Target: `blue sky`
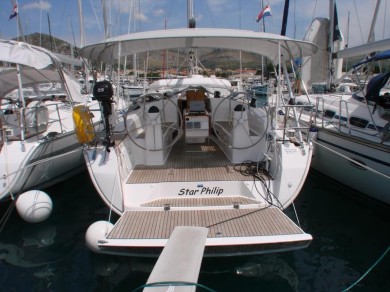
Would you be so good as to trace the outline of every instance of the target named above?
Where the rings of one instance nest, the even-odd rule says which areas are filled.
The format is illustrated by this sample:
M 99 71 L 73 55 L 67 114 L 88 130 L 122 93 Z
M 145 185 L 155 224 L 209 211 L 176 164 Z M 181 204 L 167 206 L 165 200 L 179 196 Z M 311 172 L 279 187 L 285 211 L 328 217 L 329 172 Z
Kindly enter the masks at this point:
M 111 26 L 112 35 L 126 34 L 129 28 L 129 13 L 132 1 L 136 11 L 136 15 L 131 22 L 130 31 L 134 30 L 141 31 L 163 29 L 166 21 L 167 28 L 185 27 L 187 19 L 187 0 L 106 0 L 107 4 L 111 6 Z M 39 32 L 48 33 L 48 14 L 50 18 L 52 35 L 73 43 L 73 35 L 74 33 L 76 45 L 80 45 L 80 22 L 78 10 L 78 0 L 18 0 L 18 6 L 24 34 Z M 261 9 L 261 0 L 194 0 L 195 12 L 197 20 L 197 27 L 211 27 L 245 29 L 259 31 L 261 27 L 255 20 Z M 362 44 L 367 40 L 372 18 L 377 0 L 337 0 L 339 19 L 339 26 L 345 36 L 347 31 L 347 20 L 348 10 L 350 13 L 350 25 L 349 42 L 350 46 Z M 289 21 L 287 29 L 287 36 L 302 39 L 313 17 L 328 17 L 329 5 L 327 0 L 290 0 Z M 82 0 L 85 37 L 86 45 L 103 40 L 104 36 L 103 17 L 101 0 Z M 0 33 L 2 38 L 7 39 L 13 38 L 18 35 L 16 19 L 8 20 L 12 10 L 12 0 L 3 0 L 0 22 Z M 271 4 L 272 17 L 265 17 L 266 32 L 280 33 L 281 22 L 283 14 L 284 0 L 263 0 L 264 5 Z M 376 26 L 376 40 L 390 37 L 389 21 L 385 22 L 385 18 L 390 18 L 390 3 L 386 0 L 382 0 L 381 7 Z

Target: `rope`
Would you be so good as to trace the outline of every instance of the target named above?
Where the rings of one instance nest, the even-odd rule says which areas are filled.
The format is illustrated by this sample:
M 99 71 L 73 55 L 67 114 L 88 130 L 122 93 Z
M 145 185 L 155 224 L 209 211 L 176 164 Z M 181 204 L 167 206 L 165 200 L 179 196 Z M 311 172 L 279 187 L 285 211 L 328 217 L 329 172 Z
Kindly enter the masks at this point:
M 319 143 L 313 140 L 312 141 L 313 143 L 324 148 L 341 157 L 346 159 L 351 162 L 374 173 L 382 176 L 385 178 L 390 180 L 390 177 L 385 174 L 382 173 L 365 165 L 342 154 L 334 150 Z
M 295 206 L 294 201 L 292 204 L 295 214 L 297 221 L 299 227 L 301 228 L 300 222 L 298 216 Z
M 217 292 L 216 291 L 201 284 L 192 282 L 178 281 L 167 281 L 165 282 L 156 282 L 142 285 L 131 291 L 134 292 L 139 291 L 143 288 L 150 287 L 157 287 L 170 286 L 168 287 L 177 286 L 194 286 L 202 288 L 207 291 L 213 292 Z M 168 290 L 166 291 L 170 291 L 172 290 Z
M 390 250 L 390 246 L 388 246 L 386 250 L 376 262 L 363 274 L 360 278 L 347 288 L 342 291 L 348 291 L 361 281 L 376 265 L 380 262 L 389 251 Z

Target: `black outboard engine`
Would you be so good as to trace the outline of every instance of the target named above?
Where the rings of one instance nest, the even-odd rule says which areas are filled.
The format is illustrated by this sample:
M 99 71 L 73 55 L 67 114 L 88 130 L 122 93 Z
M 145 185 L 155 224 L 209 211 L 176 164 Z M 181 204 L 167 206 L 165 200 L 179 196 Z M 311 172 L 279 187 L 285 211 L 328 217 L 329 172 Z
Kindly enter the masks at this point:
M 111 82 L 107 81 L 100 81 L 96 82 L 93 88 L 93 95 L 96 100 L 100 103 L 103 111 L 105 130 L 105 137 L 102 144 L 106 147 L 106 152 L 110 152 L 109 146 L 110 148 L 115 144 L 111 140 L 111 129 L 109 121 L 109 117 L 112 113 L 113 93 L 114 95 L 113 88 Z

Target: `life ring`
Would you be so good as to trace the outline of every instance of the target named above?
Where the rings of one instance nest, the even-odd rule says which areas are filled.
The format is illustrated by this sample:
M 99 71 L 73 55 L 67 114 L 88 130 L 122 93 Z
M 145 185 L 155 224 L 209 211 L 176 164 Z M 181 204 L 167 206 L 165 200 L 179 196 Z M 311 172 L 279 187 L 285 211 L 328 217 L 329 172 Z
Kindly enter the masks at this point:
M 92 114 L 89 109 L 89 108 L 83 105 L 78 105 L 73 108 L 73 119 L 75 128 L 75 132 L 78 140 L 81 144 L 89 143 L 93 140 L 95 136 L 93 124 L 92 119 Z

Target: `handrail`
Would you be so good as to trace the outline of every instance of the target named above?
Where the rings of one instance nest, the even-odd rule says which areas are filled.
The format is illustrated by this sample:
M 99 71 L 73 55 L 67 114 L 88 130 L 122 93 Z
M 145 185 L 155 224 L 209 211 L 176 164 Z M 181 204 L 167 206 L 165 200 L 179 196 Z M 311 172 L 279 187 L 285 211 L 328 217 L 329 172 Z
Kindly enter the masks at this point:
M 339 117 L 338 130 L 341 131 L 341 127 L 342 109 L 342 105 L 345 104 L 345 106 L 347 117 L 347 125 L 349 136 L 351 133 L 351 129 L 350 122 L 348 117 L 349 117 L 348 103 L 346 101 L 342 100 L 340 100 L 339 103 Z
M 284 119 L 283 123 L 283 127 L 281 128 L 278 127 L 277 129 L 283 131 L 283 142 L 285 139 L 286 135 L 286 131 L 287 131 L 291 129 L 302 131 L 300 130 L 307 130 L 311 127 L 309 126 L 302 126 L 299 124 L 295 126 L 287 126 L 288 118 L 287 118 L 289 115 L 289 110 L 292 108 L 303 108 L 308 106 L 306 105 L 300 105 L 294 104 L 296 105 L 286 104 L 281 105 L 280 103 L 279 107 L 285 108 Z M 299 134 L 299 141 L 302 145 L 303 142 L 303 139 Z
M 317 122 L 317 115 L 319 111 L 319 107 L 320 101 L 322 105 L 321 116 L 322 114 L 321 121 L 321 127 L 324 127 L 324 114 L 325 102 L 323 97 L 321 96 L 317 96 L 316 99 L 316 104 L 314 114 L 315 114 L 314 121 L 315 125 Z M 310 122 L 311 120 L 312 115 L 310 118 Z
M 0 130 L 4 139 L 2 142 L 3 144 L 6 140 L 15 141 L 22 141 L 21 132 L 26 133 L 26 130 L 31 129 L 31 127 L 27 127 L 26 123 L 23 123 L 24 127 L 21 127 L 19 122 L 17 122 L 21 117 L 21 113 L 25 122 L 26 119 L 24 110 L 23 112 L 21 107 L 15 106 L 15 107 L 4 109 L 6 108 L 0 109 L 0 115 L 2 122 L 2 126 Z M 58 104 L 45 104 L 46 108 L 49 110 L 54 108 L 54 110 L 57 114 L 57 117 L 50 116 L 44 131 L 39 131 L 39 125 L 37 124 L 34 125 L 36 131 L 26 134 L 26 138 L 30 138 L 41 134 L 45 132 L 49 126 L 58 123 L 62 133 L 64 130 L 64 126 L 62 120 L 61 112 L 61 108 L 69 106 L 69 110 L 71 110 L 71 104 L 65 103 L 60 103 Z M 32 107 L 28 110 L 35 110 L 35 115 L 37 120 L 37 112 L 39 107 Z M 7 135 L 6 131 L 16 131 L 16 135 Z M 7 116 L 11 117 L 12 115 L 16 117 L 16 119 L 8 121 Z M 7 111 L 11 111 L 11 113 L 4 113 Z M 16 123 L 12 123 L 12 121 L 16 121 Z

